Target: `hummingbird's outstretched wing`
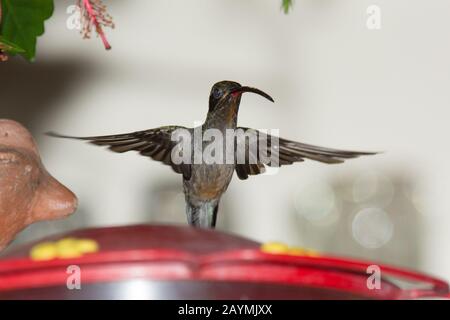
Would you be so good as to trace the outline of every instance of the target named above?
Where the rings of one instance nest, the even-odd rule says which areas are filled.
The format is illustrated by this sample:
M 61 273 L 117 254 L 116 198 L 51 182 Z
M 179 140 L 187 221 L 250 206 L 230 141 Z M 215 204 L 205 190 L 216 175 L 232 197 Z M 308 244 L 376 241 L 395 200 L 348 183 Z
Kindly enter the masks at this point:
M 180 126 L 166 126 L 147 130 L 124 134 L 102 136 L 80 137 L 67 136 L 52 132 L 46 134 L 53 137 L 83 140 L 88 141 L 94 145 L 103 146 L 107 146 L 111 150 L 118 153 L 122 153 L 130 151 L 138 151 L 141 155 L 149 157 L 155 160 L 171 166 L 176 173 L 183 174 L 185 179 L 190 179 L 191 175 L 191 166 L 188 164 L 176 164 L 172 162 L 171 152 L 177 142 L 171 140 L 172 134 L 175 131 L 179 129 L 189 130 L 188 129 Z
M 236 173 L 241 180 L 247 179 L 249 175 L 257 175 L 265 172 L 265 165 L 273 167 L 288 165 L 298 162 L 302 162 L 306 159 L 318 161 L 323 163 L 332 164 L 341 163 L 348 159 L 356 158 L 360 156 L 373 155 L 378 154 L 375 152 L 360 152 L 340 150 L 316 146 L 293 141 L 281 138 L 278 138 L 278 145 L 271 148 L 272 136 L 253 129 L 245 128 L 241 127 L 236 129 L 240 129 L 246 132 L 251 132 L 257 135 L 257 147 L 249 148 L 249 140 L 240 141 L 237 139 L 236 153 L 239 149 L 240 145 L 245 149 L 246 159 L 246 163 L 236 163 Z M 265 163 L 260 159 L 261 151 L 269 158 L 273 156 L 277 157 L 278 163 L 269 162 Z M 244 148 L 242 144 L 245 144 Z

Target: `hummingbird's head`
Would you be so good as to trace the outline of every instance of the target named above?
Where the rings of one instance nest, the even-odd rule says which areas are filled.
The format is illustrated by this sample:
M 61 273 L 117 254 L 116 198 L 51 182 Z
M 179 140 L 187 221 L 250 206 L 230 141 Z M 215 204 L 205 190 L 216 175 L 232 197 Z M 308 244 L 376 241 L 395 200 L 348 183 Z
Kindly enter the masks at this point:
M 269 95 L 258 89 L 245 86 L 241 86 L 239 83 L 231 81 L 222 81 L 217 83 L 212 87 L 209 100 L 209 112 L 214 111 L 218 109 L 223 106 L 232 105 L 239 107 L 241 97 L 243 93 L 247 92 L 251 92 L 260 95 L 273 102 L 274 101 Z

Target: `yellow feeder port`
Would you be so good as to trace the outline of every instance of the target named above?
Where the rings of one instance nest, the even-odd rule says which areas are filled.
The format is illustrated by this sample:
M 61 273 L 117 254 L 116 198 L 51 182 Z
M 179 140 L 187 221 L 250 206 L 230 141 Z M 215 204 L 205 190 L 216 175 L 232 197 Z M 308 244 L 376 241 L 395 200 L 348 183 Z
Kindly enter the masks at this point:
M 77 247 L 77 240 L 72 238 L 65 238 L 67 239 L 62 239 L 57 242 L 56 244 L 58 252 L 58 258 L 63 259 L 65 259 L 78 258 L 82 256 L 82 252 L 79 251 Z
M 50 242 L 45 242 L 34 246 L 31 250 L 30 255 L 32 260 L 39 261 L 44 261 L 51 260 L 56 258 L 58 254 L 57 249 L 54 243 Z
M 97 242 L 93 240 L 88 239 L 65 238 L 55 242 L 48 242 L 39 244 L 32 248 L 30 252 L 30 256 L 32 260 L 38 261 L 42 261 L 56 259 L 70 259 L 82 257 L 85 254 L 98 252 L 99 246 Z
M 93 240 L 87 239 L 82 239 L 78 240 L 76 245 L 79 251 L 83 253 L 83 254 L 88 253 L 93 253 L 98 252 L 99 248 L 99 246 L 97 242 Z
M 266 253 L 273 254 L 287 254 L 289 251 L 289 247 L 286 245 L 282 243 L 276 242 L 270 242 L 262 245 L 261 250 L 262 251 Z
M 276 242 L 268 242 L 270 243 L 266 243 L 261 246 L 261 251 L 266 253 L 273 254 L 283 254 L 297 256 L 319 257 L 321 255 L 316 251 L 307 249 L 299 247 L 290 247 L 287 245 L 282 243 Z

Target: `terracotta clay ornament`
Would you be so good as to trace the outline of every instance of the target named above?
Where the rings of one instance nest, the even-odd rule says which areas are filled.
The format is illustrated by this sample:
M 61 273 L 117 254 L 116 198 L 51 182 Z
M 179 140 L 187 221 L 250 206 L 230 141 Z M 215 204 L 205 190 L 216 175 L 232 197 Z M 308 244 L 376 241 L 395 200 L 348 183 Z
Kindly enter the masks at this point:
M 73 213 L 77 206 L 77 198 L 72 192 L 60 183 L 48 173 L 42 164 L 36 144 L 29 131 L 20 124 L 14 121 L 0 119 L 0 251 L 14 239 L 15 235 L 29 225 L 35 222 L 63 218 Z

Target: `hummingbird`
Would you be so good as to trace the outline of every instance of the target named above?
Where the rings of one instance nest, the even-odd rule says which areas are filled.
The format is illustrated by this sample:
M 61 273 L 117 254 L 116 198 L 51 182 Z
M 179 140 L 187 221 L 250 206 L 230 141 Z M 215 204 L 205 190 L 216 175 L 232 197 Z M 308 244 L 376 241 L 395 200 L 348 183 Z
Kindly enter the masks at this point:
M 361 152 L 332 149 L 302 143 L 277 137 L 278 144 L 274 149 L 270 148 L 269 155 L 276 154 L 278 161 L 265 163 L 256 154 L 263 145 L 267 147 L 267 141 L 274 138 L 257 130 L 237 126 L 238 113 L 242 95 L 246 93 L 254 93 L 274 102 L 271 96 L 256 88 L 241 85 L 233 81 L 222 81 L 213 85 L 209 98 L 209 108 L 205 121 L 199 128 L 188 128 L 174 125 L 122 134 L 101 136 L 79 137 L 69 136 L 51 132 L 46 134 L 55 137 L 82 140 L 87 141 L 95 145 L 108 147 L 112 152 L 121 153 L 132 151 L 136 151 L 145 156 L 171 167 L 174 171 L 182 176 L 183 188 L 185 196 L 187 221 L 191 226 L 203 228 L 215 228 L 216 224 L 220 199 L 227 189 L 235 171 L 239 179 L 246 180 L 249 176 L 258 175 L 264 173 L 267 166 L 282 166 L 304 161 L 308 159 L 328 164 L 341 163 L 348 159 L 377 154 L 374 152 Z M 245 140 L 235 141 L 236 147 L 243 147 L 247 155 L 244 162 L 233 161 L 232 163 L 208 163 L 202 162 L 178 163 L 173 160 L 172 151 L 178 143 L 172 138 L 174 132 L 181 129 L 193 134 L 196 129 L 204 131 L 211 129 L 218 130 L 223 133 L 227 130 L 251 130 L 258 134 L 256 149 L 251 147 Z M 250 164 L 249 157 L 255 160 Z M 194 142 L 189 146 L 194 149 Z M 202 142 L 205 147 L 207 142 Z

